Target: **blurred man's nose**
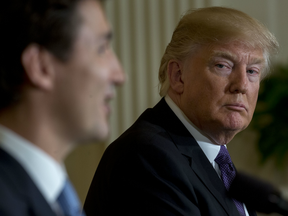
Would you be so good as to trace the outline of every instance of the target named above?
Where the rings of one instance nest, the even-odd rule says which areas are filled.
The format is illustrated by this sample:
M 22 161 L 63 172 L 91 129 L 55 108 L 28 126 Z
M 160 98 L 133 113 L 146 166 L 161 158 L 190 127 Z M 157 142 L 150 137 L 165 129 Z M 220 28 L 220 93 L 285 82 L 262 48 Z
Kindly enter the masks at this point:
M 126 78 L 126 76 L 122 66 L 119 60 L 115 54 L 113 52 L 113 64 L 111 61 L 112 80 L 115 85 L 121 85 L 125 82 Z

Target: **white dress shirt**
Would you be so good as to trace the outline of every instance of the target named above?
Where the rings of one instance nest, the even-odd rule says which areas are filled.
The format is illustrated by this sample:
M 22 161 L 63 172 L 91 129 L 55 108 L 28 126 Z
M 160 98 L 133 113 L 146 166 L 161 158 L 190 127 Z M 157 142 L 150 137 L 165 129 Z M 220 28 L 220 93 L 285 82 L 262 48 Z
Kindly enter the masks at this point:
M 213 144 L 213 143 L 198 130 L 197 131 L 196 127 L 173 101 L 168 95 L 165 95 L 165 100 L 168 105 L 172 110 L 178 118 L 184 125 L 190 133 L 195 139 L 211 164 L 217 173 L 220 179 L 221 179 L 221 172 L 218 165 L 215 161 L 215 159 L 217 156 L 220 150 L 220 145 Z M 248 212 L 245 205 L 243 203 L 246 216 L 249 216 Z
M 13 158 L 19 162 L 31 178 L 48 203 L 50 204 L 53 209 L 57 208 L 56 201 L 62 189 L 65 182 L 67 175 L 64 165 L 59 163 L 41 149 L 31 143 L 27 140 L 5 127 L 0 124 L 0 147 L 10 154 Z

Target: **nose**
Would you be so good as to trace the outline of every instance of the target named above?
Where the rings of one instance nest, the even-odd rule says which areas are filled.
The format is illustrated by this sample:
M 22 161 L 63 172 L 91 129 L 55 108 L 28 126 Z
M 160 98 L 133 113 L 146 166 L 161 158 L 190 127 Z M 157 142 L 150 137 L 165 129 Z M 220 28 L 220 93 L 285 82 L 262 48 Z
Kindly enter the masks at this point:
M 118 86 L 123 84 L 125 82 L 126 78 L 123 68 L 117 57 L 113 51 L 113 59 L 110 63 L 111 69 L 111 76 L 113 84 Z
M 230 87 L 229 89 L 231 93 L 238 94 L 244 94 L 246 93 L 248 89 L 248 85 L 249 81 L 247 75 L 246 67 L 240 67 L 242 68 L 238 68 L 233 71 L 230 76 Z

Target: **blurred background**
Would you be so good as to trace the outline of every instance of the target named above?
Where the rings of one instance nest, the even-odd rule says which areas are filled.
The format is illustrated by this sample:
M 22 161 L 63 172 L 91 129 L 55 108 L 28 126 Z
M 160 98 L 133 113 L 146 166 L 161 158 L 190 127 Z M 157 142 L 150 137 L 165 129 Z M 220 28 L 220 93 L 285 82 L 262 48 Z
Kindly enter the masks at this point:
M 105 11 L 114 31 L 113 47 L 121 62 L 128 78 L 124 86 L 117 89 L 117 97 L 111 104 L 113 111 L 110 119 L 111 125 L 111 134 L 108 141 L 98 144 L 86 144 L 79 147 L 66 159 L 67 170 L 73 182 L 82 202 L 84 202 L 91 181 L 100 159 L 106 147 L 131 125 L 146 108 L 152 107 L 159 101 L 158 88 L 158 70 L 163 53 L 181 16 L 189 9 L 212 6 L 223 6 L 238 9 L 250 15 L 265 24 L 276 37 L 280 45 L 280 51 L 278 55 L 273 61 L 273 69 L 275 74 L 283 74 L 277 79 L 283 82 L 279 91 L 278 81 L 272 82 L 274 76 L 269 77 L 261 89 L 259 98 L 260 102 L 255 115 L 256 119 L 247 129 L 239 134 L 229 143 L 228 148 L 232 158 L 237 168 L 276 184 L 284 194 L 288 194 L 288 160 L 286 156 L 286 150 L 288 151 L 288 130 L 286 126 L 288 99 L 284 100 L 288 92 L 287 64 L 288 60 L 288 0 L 283 0 L 107 0 L 104 4 Z M 282 110 L 280 118 L 276 118 L 273 114 L 281 112 L 277 109 Z M 276 134 L 281 129 L 282 135 Z M 274 127 L 279 128 L 271 133 Z M 277 123 L 282 120 L 282 125 Z M 281 95 L 276 97 L 275 94 Z

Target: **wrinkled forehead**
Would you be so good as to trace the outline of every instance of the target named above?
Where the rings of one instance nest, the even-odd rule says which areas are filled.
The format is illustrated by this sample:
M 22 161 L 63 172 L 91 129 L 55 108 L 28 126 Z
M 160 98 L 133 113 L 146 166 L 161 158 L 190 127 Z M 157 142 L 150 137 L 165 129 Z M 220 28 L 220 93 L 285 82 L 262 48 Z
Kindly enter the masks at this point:
M 231 41 L 233 42 L 216 43 L 204 44 L 195 46 L 193 50 L 191 52 L 191 57 L 198 55 L 200 50 L 205 52 L 201 52 L 203 56 L 201 57 L 206 59 L 208 61 L 211 59 L 216 57 L 220 57 L 228 59 L 234 62 L 238 62 L 242 60 L 244 58 L 248 58 L 249 59 L 249 63 L 263 65 L 261 66 L 265 69 L 267 65 L 268 67 L 268 62 L 267 57 L 264 50 L 259 47 L 251 46 L 249 44 L 237 41 Z
M 210 58 L 215 57 L 220 57 L 228 59 L 232 61 L 237 62 L 241 61 L 242 58 L 247 58 L 251 64 L 265 64 L 266 61 L 264 55 L 263 50 L 259 48 L 255 48 L 244 46 L 237 44 L 229 44 L 231 45 L 222 46 L 218 45 L 211 48 L 210 53 Z

